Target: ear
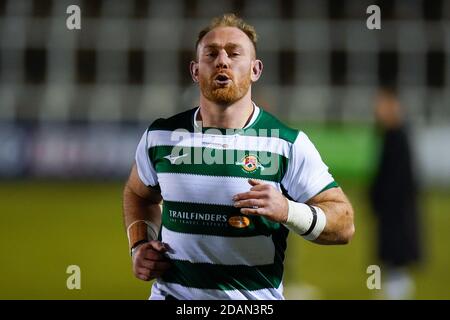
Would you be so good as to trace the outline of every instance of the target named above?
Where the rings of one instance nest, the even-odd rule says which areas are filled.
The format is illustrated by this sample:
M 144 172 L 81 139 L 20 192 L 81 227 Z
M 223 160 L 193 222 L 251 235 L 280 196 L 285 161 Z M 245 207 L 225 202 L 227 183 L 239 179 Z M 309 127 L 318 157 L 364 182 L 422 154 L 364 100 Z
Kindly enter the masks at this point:
M 191 76 L 194 82 L 199 82 L 198 75 L 198 63 L 194 61 L 191 61 L 190 64 L 190 70 Z
M 252 62 L 251 78 L 252 82 L 256 82 L 260 77 L 262 73 L 263 69 L 263 65 L 262 61 L 257 59 Z

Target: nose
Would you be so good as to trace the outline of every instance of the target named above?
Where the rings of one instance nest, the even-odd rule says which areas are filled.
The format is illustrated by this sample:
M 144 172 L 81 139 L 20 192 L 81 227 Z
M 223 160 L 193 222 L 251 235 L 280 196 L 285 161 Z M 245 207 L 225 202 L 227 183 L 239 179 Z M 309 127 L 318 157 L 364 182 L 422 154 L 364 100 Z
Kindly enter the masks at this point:
M 216 61 L 216 69 L 228 69 L 229 67 L 229 58 L 227 53 L 225 50 L 221 50 L 218 55 Z

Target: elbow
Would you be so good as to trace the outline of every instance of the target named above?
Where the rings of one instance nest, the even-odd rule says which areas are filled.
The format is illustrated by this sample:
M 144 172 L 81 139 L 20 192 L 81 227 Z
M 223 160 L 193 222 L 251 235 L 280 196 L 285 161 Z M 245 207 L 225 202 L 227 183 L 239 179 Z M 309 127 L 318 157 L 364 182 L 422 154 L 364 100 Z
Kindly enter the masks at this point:
M 339 243 L 345 245 L 345 244 L 349 244 L 353 237 L 355 232 L 355 228 L 353 224 L 353 222 L 351 225 L 341 232 Z
M 338 239 L 339 244 L 349 244 L 353 237 L 355 232 L 355 228 L 353 220 L 353 211 L 350 207 L 346 212 L 346 217 L 345 217 L 347 221 L 344 228 L 343 228 L 339 234 Z

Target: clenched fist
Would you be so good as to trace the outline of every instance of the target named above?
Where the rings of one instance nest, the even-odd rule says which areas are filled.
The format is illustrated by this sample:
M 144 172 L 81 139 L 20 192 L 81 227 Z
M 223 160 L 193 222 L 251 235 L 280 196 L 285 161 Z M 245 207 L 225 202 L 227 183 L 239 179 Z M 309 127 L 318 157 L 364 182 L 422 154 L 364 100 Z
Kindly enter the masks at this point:
M 160 277 L 171 265 L 170 260 L 163 254 L 170 249 L 169 248 L 168 245 L 156 240 L 152 240 L 152 241 L 144 243 L 140 245 L 135 249 L 132 257 L 133 265 L 133 272 L 136 277 L 142 280 L 147 281 Z

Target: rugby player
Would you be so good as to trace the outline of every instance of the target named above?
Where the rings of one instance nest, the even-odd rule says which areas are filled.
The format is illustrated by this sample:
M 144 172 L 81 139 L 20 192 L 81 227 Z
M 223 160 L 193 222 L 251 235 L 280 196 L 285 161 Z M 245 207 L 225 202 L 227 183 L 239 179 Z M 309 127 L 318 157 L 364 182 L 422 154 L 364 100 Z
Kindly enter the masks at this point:
M 313 144 L 304 132 L 290 128 L 252 101 L 252 86 L 261 76 L 264 64 L 256 56 L 257 35 L 253 27 L 231 13 L 216 18 L 199 33 L 196 45 L 196 58 L 190 65 L 192 78 L 199 86 L 199 106 L 168 118 L 155 120 L 144 133 L 138 145 L 133 166 L 123 194 L 123 209 L 135 277 L 147 281 L 155 278 L 150 299 L 283 299 L 283 264 L 287 238 L 289 231 L 317 244 L 348 244 L 354 233 L 353 210 L 349 201 L 330 173 Z

